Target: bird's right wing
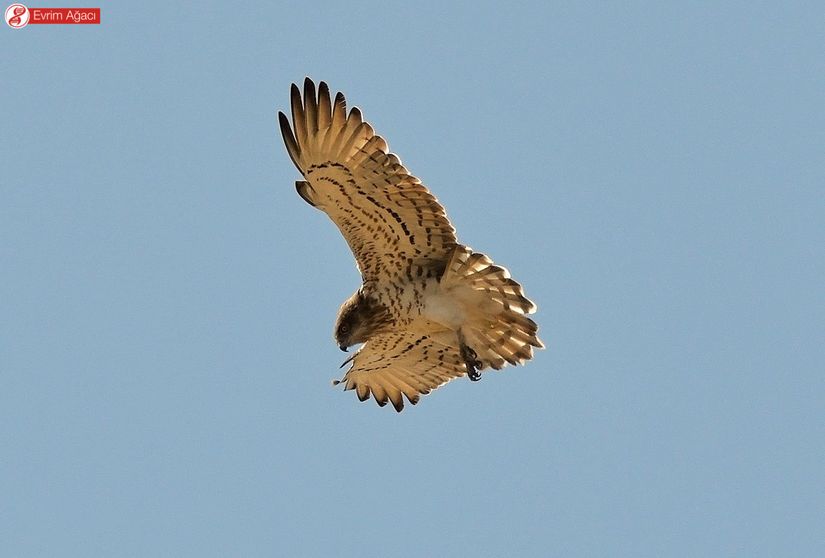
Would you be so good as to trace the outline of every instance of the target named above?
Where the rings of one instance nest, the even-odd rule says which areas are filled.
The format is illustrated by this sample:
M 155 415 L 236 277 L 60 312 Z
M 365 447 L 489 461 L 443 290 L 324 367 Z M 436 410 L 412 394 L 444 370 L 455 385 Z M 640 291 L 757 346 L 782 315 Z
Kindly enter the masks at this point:
M 344 94 L 338 93 L 332 102 L 328 85 L 321 81 L 316 95 L 315 85 L 308 77 L 304 84 L 303 99 L 297 86 L 293 84 L 291 92 L 292 127 L 285 113 L 279 112 L 280 129 L 290 157 L 305 179 L 296 183 L 297 191 L 305 201 L 325 212 L 338 227 L 352 250 L 365 281 L 386 279 L 387 277 L 421 275 L 439 276 L 457 243 L 455 232 L 447 217 L 444 209 L 424 185 L 403 166 L 395 154 L 389 153 L 387 144 L 362 117 L 357 107 L 347 112 Z
M 344 390 L 355 390 L 360 400 L 365 401 L 371 395 L 381 407 L 389 400 L 399 413 L 404 407 L 402 393 L 412 405 L 417 403 L 421 395 L 425 395 L 452 379 L 466 374 L 466 367 L 457 348 L 436 342 L 430 336 L 407 332 L 394 332 L 375 336 L 369 339 L 349 361 L 351 365 L 342 380 L 334 382 L 344 384 Z

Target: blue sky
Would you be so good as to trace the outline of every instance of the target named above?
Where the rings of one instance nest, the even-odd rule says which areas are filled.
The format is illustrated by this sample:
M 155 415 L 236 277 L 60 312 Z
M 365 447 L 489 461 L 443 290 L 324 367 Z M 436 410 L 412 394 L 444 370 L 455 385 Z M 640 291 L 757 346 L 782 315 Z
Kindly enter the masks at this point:
M 195 9 L 160 3 L 103 3 L 101 26 L 35 26 L 0 30 L 0 154 L 0 541 L 7 556 L 822 556 L 825 551 L 825 425 L 824 328 L 825 24 L 819 3 L 500 4 L 474 3 L 205 4 Z M 307 75 L 343 91 L 446 207 L 462 241 L 508 267 L 539 307 L 540 334 L 547 345 L 527 367 L 452 382 L 399 415 L 330 387 L 343 356 L 330 338 L 336 309 L 360 282 L 351 256 L 334 226 L 293 192 L 297 175 L 278 137 L 276 112 L 287 107 L 289 85 Z

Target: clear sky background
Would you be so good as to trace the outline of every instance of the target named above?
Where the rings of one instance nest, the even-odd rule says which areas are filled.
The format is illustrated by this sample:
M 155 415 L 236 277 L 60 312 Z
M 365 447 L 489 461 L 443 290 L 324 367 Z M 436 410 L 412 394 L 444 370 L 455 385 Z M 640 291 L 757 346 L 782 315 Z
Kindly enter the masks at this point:
M 825 247 L 825 20 L 821 2 L 526 4 L 440 3 L 213 3 L 191 8 L 168 3 L 104 3 L 101 26 L 37 26 L 0 32 L 0 554 L 7 556 L 731 556 L 825 556 Z M 308 75 L 343 91 L 446 207 L 462 241 L 508 267 L 539 307 L 540 334 L 547 345 L 528 366 L 451 383 L 399 414 L 330 387 L 344 356 L 330 338 L 336 309 L 360 282 L 352 257 L 333 224 L 294 193 L 296 174 L 277 131 L 276 110 L 287 108 L 289 84 Z

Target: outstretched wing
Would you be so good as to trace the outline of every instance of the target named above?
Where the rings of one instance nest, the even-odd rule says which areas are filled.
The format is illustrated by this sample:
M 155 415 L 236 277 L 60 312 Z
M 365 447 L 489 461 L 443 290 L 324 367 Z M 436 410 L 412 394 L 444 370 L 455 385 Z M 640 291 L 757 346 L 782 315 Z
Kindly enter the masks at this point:
M 409 173 L 395 154 L 389 153 L 387 144 L 362 117 L 358 107 L 347 112 L 345 99 L 342 93 L 337 93 L 332 103 L 327 83 L 320 82 L 317 94 L 314 83 L 307 77 L 304 84 L 303 102 L 297 84 L 291 87 L 292 129 L 286 115 L 279 111 L 280 128 L 290 157 L 305 179 L 296 183 L 298 192 L 304 200 L 326 213 L 339 228 L 353 252 L 365 282 L 389 275 L 397 275 L 409 270 L 412 264 L 442 270 L 456 245 L 455 231 L 446 216 L 444 208 L 420 181 Z
M 344 384 L 344 390 L 355 390 L 360 400 L 365 401 L 371 395 L 381 407 L 389 400 L 399 413 L 404 405 L 402 393 L 412 405 L 417 403 L 421 395 L 425 395 L 452 379 L 466 374 L 466 368 L 457 348 L 438 343 L 428 336 L 407 332 L 395 332 L 375 336 L 369 339 L 348 362 L 352 363 L 342 380 L 334 382 Z

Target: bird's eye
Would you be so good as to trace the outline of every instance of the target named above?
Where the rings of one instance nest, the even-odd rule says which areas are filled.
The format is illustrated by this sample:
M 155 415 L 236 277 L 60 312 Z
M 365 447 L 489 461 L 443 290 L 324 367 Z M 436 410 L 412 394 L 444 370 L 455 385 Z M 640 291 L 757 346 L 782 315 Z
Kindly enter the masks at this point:
M 344 334 L 348 333 L 350 328 L 349 325 L 345 324 L 343 324 L 340 328 L 340 332 Z

